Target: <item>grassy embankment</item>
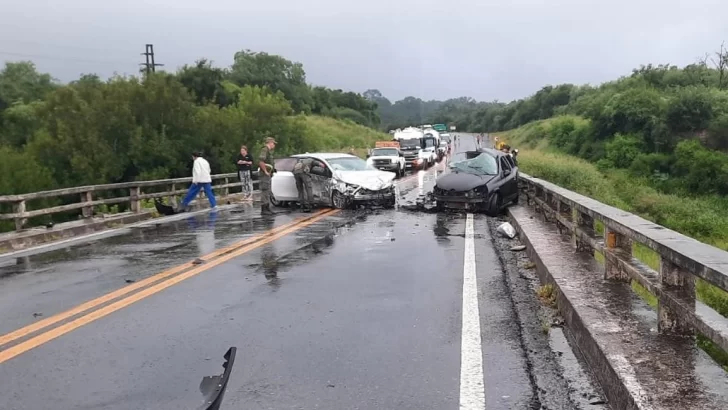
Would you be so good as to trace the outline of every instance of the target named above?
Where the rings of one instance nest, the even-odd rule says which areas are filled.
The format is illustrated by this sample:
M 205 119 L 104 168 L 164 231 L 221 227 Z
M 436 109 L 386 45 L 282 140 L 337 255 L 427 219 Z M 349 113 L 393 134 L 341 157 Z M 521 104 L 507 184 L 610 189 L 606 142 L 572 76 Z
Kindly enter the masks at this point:
M 517 129 L 497 134 L 500 138 L 519 150 L 519 167 L 527 174 L 544 179 L 563 187 L 593 198 L 601 202 L 639 215 L 656 223 L 724 250 L 728 250 L 728 215 L 725 211 L 728 207 L 728 198 L 713 196 L 690 198 L 660 193 L 650 185 L 649 181 L 634 177 L 624 170 L 610 169 L 602 172 L 593 164 L 579 158 L 558 152 L 549 146 L 549 119 L 525 125 Z M 696 284 L 697 298 L 724 316 L 728 316 L 728 293 L 708 283 L 698 279 Z M 633 246 L 633 255 L 655 270 L 659 270 L 659 257 L 655 252 L 636 242 Z M 697 343 L 728 371 L 728 354 L 701 336 Z M 652 294 L 633 281 L 632 288 L 654 308 L 657 302 Z M 597 222 L 595 228 L 599 233 L 604 229 Z M 597 260 L 604 260 L 600 255 L 596 255 Z
M 385 133 L 355 123 L 350 121 L 339 120 L 328 117 L 318 116 L 305 116 L 305 121 L 306 127 L 302 135 L 316 151 L 338 151 L 346 153 L 352 152 L 362 158 L 366 156 L 367 149 L 373 147 L 376 141 L 387 140 L 391 140 L 391 136 Z

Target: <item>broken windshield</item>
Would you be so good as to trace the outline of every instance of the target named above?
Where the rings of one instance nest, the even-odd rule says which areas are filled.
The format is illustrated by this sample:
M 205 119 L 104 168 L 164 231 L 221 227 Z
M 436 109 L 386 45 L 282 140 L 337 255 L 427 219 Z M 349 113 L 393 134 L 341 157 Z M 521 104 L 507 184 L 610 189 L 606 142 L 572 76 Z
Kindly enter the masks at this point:
M 450 169 L 454 171 L 478 175 L 496 175 L 498 170 L 497 162 L 493 156 L 483 153 L 476 157 L 456 162 L 450 165 Z
M 356 157 L 341 157 L 337 158 L 333 158 L 327 159 L 330 165 L 332 170 L 337 171 L 337 170 L 344 171 L 356 171 L 371 170 L 375 169 L 365 161 L 360 158 Z

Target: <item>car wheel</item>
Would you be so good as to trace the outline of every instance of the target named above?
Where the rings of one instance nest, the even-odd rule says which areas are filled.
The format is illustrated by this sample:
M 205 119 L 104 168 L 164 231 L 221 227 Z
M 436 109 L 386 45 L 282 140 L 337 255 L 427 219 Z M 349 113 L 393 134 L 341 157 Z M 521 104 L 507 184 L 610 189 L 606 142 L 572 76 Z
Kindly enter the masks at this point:
M 348 198 L 346 198 L 343 194 L 338 191 L 334 190 L 332 194 L 332 206 L 337 209 L 343 209 L 348 208 L 350 204 Z
M 387 200 L 383 205 L 384 208 L 387 209 L 394 209 L 396 204 L 396 199 L 394 198 L 390 199 L 392 200 Z
M 494 217 L 498 216 L 502 207 L 502 199 L 499 193 L 494 193 L 490 198 L 487 205 L 486 209 L 484 211 L 487 216 Z
M 517 193 L 514 200 L 511 202 L 515 205 L 518 205 L 519 201 L 519 194 Z

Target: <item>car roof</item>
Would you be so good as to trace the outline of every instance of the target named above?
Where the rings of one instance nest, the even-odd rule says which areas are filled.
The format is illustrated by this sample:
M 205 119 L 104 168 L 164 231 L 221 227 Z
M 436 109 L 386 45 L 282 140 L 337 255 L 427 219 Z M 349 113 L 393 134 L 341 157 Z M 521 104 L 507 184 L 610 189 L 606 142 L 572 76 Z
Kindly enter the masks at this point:
M 501 151 L 495 149 L 489 148 L 480 148 L 475 152 L 487 153 L 492 156 L 503 156 L 507 155 L 507 154 Z
M 292 155 L 292 157 L 313 157 L 325 160 L 336 158 L 348 157 L 357 158 L 357 156 L 349 154 L 341 153 L 307 153 L 301 154 Z

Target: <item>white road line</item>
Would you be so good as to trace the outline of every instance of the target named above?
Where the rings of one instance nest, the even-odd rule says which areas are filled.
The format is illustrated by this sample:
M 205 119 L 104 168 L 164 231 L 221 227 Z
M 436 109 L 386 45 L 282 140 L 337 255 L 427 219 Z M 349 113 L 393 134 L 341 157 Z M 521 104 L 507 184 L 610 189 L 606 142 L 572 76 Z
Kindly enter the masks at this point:
M 480 317 L 479 312 L 475 254 L 473 214 L 468 213 L 466 218 L 464 256 L 463 286 L 462 326 L 460 389 L 460 409 L 473 410 L 485 410 L 485 402 L 482 349 Z

